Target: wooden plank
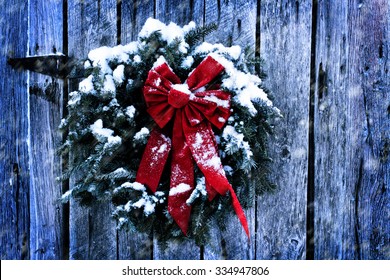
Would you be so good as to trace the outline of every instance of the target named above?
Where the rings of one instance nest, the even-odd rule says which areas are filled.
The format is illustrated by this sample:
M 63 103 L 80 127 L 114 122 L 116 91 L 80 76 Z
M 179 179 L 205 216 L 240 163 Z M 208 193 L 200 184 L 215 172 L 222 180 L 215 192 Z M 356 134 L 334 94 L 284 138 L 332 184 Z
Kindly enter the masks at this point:
M 62 81 L 39 74 L 31 72 L 29 85 L 30 101 L 30 142 L 31 146 L 30 171 L 31 180 L 30 191 L 30 259 L 61 259 L 63 255 L 63 237 L 62 206 L 59 201 L 62 191 L 62 184 L 55 178 L 61 175 L 61 160 L 56 151 L 61 144 L 62 136 L 58 129 L 62 115 Z M 32 0 L 28 2 L 30 6 L 29 41 L 29 55 L 43 55 L 62 51 L 62 21 L 62 3 L 57 1 L 44 1 Z
M 111 216 L 113 206 L 109 203 L 101 203 L 89 208 L 80 207 L 77 202 L 71 200 L 70 209 L 70 259 L 117 259 L 116 225 Z M 103 0 L 97 1 L 87 0 L 83 1 L 75 0 L 68 0 L 68 29 L 69 55 L 79 58 L 85 58 L 91 49 L 102 46 L 113 46 L 117 44 L 116 14 L 117 0 Z M 69 86 L 71 91 L 77 89 L 76 81 Z
M 316 59 L 315 140 L 315 170 L 316 174 L 315 187 L 315 259 L 390 259 L 389 239 L 390 233 L 389 206 L 389 124 L 390 82 L 388 70 L 389 45 L 390 7 L 387 0 L 376 0 L 375 1 L 350 3 L 342 2 L 318 3 L 318 14 Z
M 218 26 L 218 30 L 211 34 L 206 39 L 207 42 L 221 43 L 228 46 L 235 45 L 239 45 L 243 48 L 250 46 L 254 51 L 256 41 L 257 1 L 245 1 L 241 0 L 227 1 L 211 1 L 207 0 L 205 10 L 205 24 L 216 23 Z M 245 210 L 248 223 L 251 240 L 248 239 L 238 219 L 233 212 L 226 221 L 226 226 L 227 230 L 221 231 L 216 226 L 213 230 L 213 240 L 211 245 L 204 248 L 204 259 L 254 259 L 255 239 L 255 208 Z
M 200 260 L 200 249 L 193 240 L 187 240 L 182 242 L 172 241 L 168 242 L 167 248 L 164 248 L 159 245 L 157 240 L 155 238 L 154 243 L 153 252 L 153 259 L 158 260 Z
M 355 33 L 357 45 L 365 45 L 367 50 L 360 49 L 360 55 L 351 48 L 351 55 L 354 55 L 353 65 L 356 67 L 357 81 L 363 81 L 362 87 L 363 91 L 363 103 L 367 118 L 365 124 L 368 133 L 363 148 L 363 155 L 362 169 L 360 174 L 361 182 L 357 182 L 355 195 L 357 199 L 357 223 L 356 227 L 358 238 L 358 258 L 367 260 L 390 259 L 390 159 L 389 155 L 390 149 L 390 75 L 389 71 L 390 65 L 390 2 L 383 0 L 376 0 L 362 6 L 360 12 L 355 10 L 360 16 L 356 16 L 357 26 L 361 37 L 357 37 L 359 33 Z M 364 110 L 360 102 L 356 110 Z M 364 68 L 367 75 L 362 74 L 359 70 Z
M 218 42 L 230 47 L 232 44 L 244 46 L 245 47 L 249 45 L 254 48 L 255 47 L 257 14 L 257 1 L 252 0 L 248 1 L 235 0 L 233 1 L 224 1 L 206 0 L 205 17 L 205 23 L 209 24 L 214 23 L 218 25 L 218 29 L 204 40 L 208 42 L 213 43 Z
M 203 12 L 204 10 L 203 1 L 190 1 L 188 0 L 179 2 L 172 0 L 156 0 L 156 18 L 167 24 L 171 21 L 181 26 L 188 24 L 192 20 L 199 24 L 203 24 Z M 153 259 L 200 259 L 200 248 L 196 246 L 194 241 L 186 241 L 182 243 L 174 242 L 168 243 L 168 248 L 163 248 L 159 246 L 156 240 L 154 242 Z
M 121 43 L 125 44 L 130 42 L 136 40 L 141 29 L 146 20 L 150 17 L 154 17 L 155 7 L 154 1 L 150 0 L 137 0 L 133 1 L 129 0 L 121 0 Z
M 27 37 L 28 24 L 26 13 L 28 9 L 26 1 L 11 0 L 11 1 L 0 1 L 0 110 L 0 229 L 0 259 L 28 259 L 30 254 L 29 247 L 29 168 L 28 141 L 28 103 L 27 80 L 27 73 L 18 71 L 7 65 L 7 57 L 24 57 L 27 52 Z
M 294 1 L 282 0 L 272 1 L 261 1 L 260 14 L 260 54 L 266 61 L 265 71 L 269 74 L 264 84 L 271 90 L 274 99 L 274 103 L 281 111 L 284 117 L 276 121 L 274 135 L 269 144 L 270 156 L 273 160 L 271 167 L 271 181 L 277 184 L 278 188 L 274 194 L 268 194 L 258 198 L 257 216 L 256 259 L 305 259 L 306 231 L 306 202 L 308 166 L 309 99 L 310 87 L 311 21 L 312 1 Z
M 182 26 L 187 24 L 191 21 L 194 21 L 196 24 L 201 25 L 203 24 L 204 14 L 204 1 L 198 0 L 187 0 L 178 2 L 173 0 L 156 0 L 155 9 L 155 17 L 166 24 L 169 24 L 171 21 L 177 24 Z
M 126 230 L 118 231 L 118 259 L 125 260 L 148 260 L 153 258 L 153 238 L 152 238 L 146 234 L 140 233 L 131 233 L 124 231 Z
M 206 260 L 218 260 L 222 259 L 231 260 L 251 260 L 255 258 L 255 220 L 255 208 L 245 210 L 245 213 L 248 223 L 251 238 L 249 241 L 235 213 L 228 216 L 225 222 L 226 230 L 219 230 L 216 222 L 211 232 L 211 244 L 206 246 L 205 245 L 203 257 Z
M 147 18 L 154 16 L 154 1 L 144 0 L 128 1 L 130 0 L 122 0 L 121 5 L 121 43 L 124 44 L 137 40 L 138 34 L 140 31 Z M 152 259 L 153 243 L 153 238 L 147 234 L 135 233 L 130 233 L 120 229 L 118 232 L 118 259 Z

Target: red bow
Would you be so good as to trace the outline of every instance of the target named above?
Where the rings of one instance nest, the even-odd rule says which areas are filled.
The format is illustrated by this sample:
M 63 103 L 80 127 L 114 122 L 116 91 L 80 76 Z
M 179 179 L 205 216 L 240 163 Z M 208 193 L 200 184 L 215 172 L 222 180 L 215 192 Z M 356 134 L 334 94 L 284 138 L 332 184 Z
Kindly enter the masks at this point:
M 194 160 L 205 177 L 208 196 L 210 201 L 218 194 L 224 195 L 230 190 L 233 207 L 249 238 L 247 220 L 233 189 L 226 177 L 218 154 L 218 150 L 211 124 L 221 129 L 230 115 L 230 94 L 219 89 L 203 91 L 201 88 L 210 82 L 223 71 L 224 67 L 208 55 L 189 76 L 185 84 L 181 84 L 180 80 L 168 65 L 164 63 L 150 70 L 143 91 L 148 112 L 158 125 L 152 132 L 145 149 L 137 174 L 136 181 L 148 186 L 152 192 L 156 191 L 166 162 L 169 154 L 172 149 L 170 188 L 168 203 L 168 211 L 181 229 L 186 235 L 192 206 L 186 203 L 194 188 Z M 173 118 L 172 140 L 161 131 Z

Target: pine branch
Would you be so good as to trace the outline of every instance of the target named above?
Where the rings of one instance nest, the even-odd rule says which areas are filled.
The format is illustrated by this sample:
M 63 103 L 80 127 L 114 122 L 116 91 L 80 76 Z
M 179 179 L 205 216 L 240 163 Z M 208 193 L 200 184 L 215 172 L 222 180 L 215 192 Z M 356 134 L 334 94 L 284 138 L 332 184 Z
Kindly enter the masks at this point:
M 214 23 L 209 23 L 211 24 L 207 24 L 204 26 L 199 26 L 194 29 L 190 30 L 185 36 L 184 38 L 191 48 L 200 42 L 204 40 L 206 36 L 217 30 L 218 26 Z

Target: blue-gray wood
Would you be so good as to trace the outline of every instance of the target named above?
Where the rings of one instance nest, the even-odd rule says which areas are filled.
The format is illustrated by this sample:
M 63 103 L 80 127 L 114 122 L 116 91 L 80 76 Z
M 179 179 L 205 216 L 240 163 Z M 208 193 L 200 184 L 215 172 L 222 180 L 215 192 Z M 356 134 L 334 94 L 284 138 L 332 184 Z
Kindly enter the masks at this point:
M 197 24 L 203 24 L 204 12 L 204 1 L 184 0 L 185 1 L 163 0 L 155 0 L 155 17 L 166 24 L 168 24 L 172 21 L 181 26 L 188 24 L 188 22 L 193 21 Z
M 334 1 L 330 3 L 319 1 L 317 16 L 317 43 L 315 57 L 316 82 L 315 87 L 315 120 L 314 124 L 315 146 L 315 177 L 314 248 L 315 258 L 322 259 L 390 259 L 390 200 L 389 186 L 390 162 L 389 158 L 390 128 L 389 120 L 390 90 L 389 60 L 390 40 L 390 3 L 386 0 L 348 2 Z
M 71 259 L 117 259 L 117 235 L 115 221 L 111 218 L 112 206 L 109 202 L 102 202 L 97 204 L 90 208 L 82 207 L 75 201 L 71 201 L 70 206 L 70 245 L 69 254 Z M 102 46 L 114 46 L 117 42 L 117 0 L 88 1 L 68 0 L 68 29 L 69 55 L 76 57 L 83 58 L 87 57 L 89 50 Z M 73 81 L 70 85 L 70 91 L 77 89 L 77 81 Z M 75 178 L 71 179 L 71 188 Z
M 61 175 L 61 159 L 57 152 L 63 137 L 58 129 L 62 114 L 62 81 L 43 75 L 31 72 L 29 76 L 30 112 L 30 229 L 30 259 L 63 259 L 63 241 L 64 235 L 62 210 L 63 206 L 59 200 L 62 193 L 62 182 L 56 179 Z M 63 39 L 62 34 L 62 25 L 57 23 L 63 21 L 62 3 L 58 1 L 49 1 L 31 0 L 29 9 L 31 13 L 29 19 L 29 55 L 31 56 L 62 52 Z
M 206 42 L 221 43 L 227 46 L 235 45 L 239 45 L 243 48 L 250 47 L 254 52 L 256 41 L 257 1 L 253 0 L 249 1 L 240 0 L 228 1 L 219 1 L 207 0 L 205 10 L 205 24 L 216 23 L 219 29 L 205 38 Z M 216 223 L 212 233 L 213 237 L 213 241 L 211 245 L 205 247 L 204 254 L 204 259 L 254 259 L 255 255 L 255 244 L 256 240 L 255 235 L 255 207 L 245 211 L 248 222 L 249 230 L 251 239 L 248 239 L 235 213 L 231 213 L 226 221 L 227 229 L 221 231 Z
M 390 81 L 389 66 L 390 44 L 390 4 L 387 0 L 357 1 L 275 0 L 251 1 L 190 0 L 186 1 L 162 0 L 70 0 L 64 1 L 50 0 L 0 1 L 0 259 L 62 259 L 69 252 L 69 259 L 303 259 L 390 259 L 390 158 Z M 56 129 L 62 113 L 62 81 L 45 76 L 16 70 L 7 65 L 7 57 L 21 57 L 69 50 L 69 56 L 83 59 L 92 48 L 134 41 L 147 17 L 154 17 L 166 23 L 173 21 L 182 26 L 192 20 L 201 25 L 213 22 L 218 23 L 218 31 L 205 39 L 210 42 L 251 46 L 265 59 L 268 76 L 265 84 L 273 93 L 275 105 L 281 109 L 284 118 L 275 121 L 275 133 L 270 142 L 270 155 L 273 159 L 271 180 L 280 186 L 275 192 L 257 198 L 255 208 L 246 211 L 251 234 L 249 243 L 234 214 L 228 221 L 228 230 L 222 231 L 215 226 L 211 247 L 199 248 L 191 241 L 180 244 L 170 242 L 167 248 L 160 247 L 151 235 L 117 232 L 115 223 L 110 216 L 113 206 L 105 202 L 90 208 L 83 208 L 71 200 L 69 216 L 63 214 L 62 206 L 55 201 L 61 194 L 61 184 L 54 180 L 61 173 L 60 160 L 54 153 L 60 137 Z M 70 91 L 77 89 L 77 79 L 69 81 Z M 69 238 L 69 249 L 64 239 Z
M 29 178 L 29 126 L 27 81 L 27 73 L 15 71 L 7 63 L 7 57 L 21 57 L 27 54 L 27 38 L 28 23 L 26 13 L 28 9 L 26 1 L 13 0 L 0 2 L 0 204 L 0 259 L 30 259 L 29 242 L 30 237 L 29 190 L 30 183 Z
M 154 0 L 122 0 L 120 5 L 121 11 L 121 43 L 126 44 L 131 42 L 137 40 L 138 34 L 147 18 L 151 17 L 155 17 L 155 5 Z
M 260 13 L 260 54 L 266 61 L 265 70 L 269 76 L 265 82 L 275 98 L 274 103 L 281 111 L 284 117 L 275 121 L 275 130 L 274 135 L 269 144 L 270 152 L 270 157 L 274 159 L 271 165 L 271 180 L 277 184 L 278 188 L 274 194 L 269 194 L 259 197 L 257 209 L 257 242 L 256 259 L 305 259 L 306 227 L 306 198 L 308 167 L 309 104 L 310 82 L 311 26 L 311 13 L 312 5 L 311 1 L 266 0 L 261 2 Z

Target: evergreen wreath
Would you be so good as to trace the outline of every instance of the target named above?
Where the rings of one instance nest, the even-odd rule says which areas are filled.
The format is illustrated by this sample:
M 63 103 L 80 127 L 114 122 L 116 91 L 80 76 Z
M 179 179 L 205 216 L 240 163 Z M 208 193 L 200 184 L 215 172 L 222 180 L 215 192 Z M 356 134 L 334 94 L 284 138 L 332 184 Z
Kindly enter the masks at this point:
M 113 214 L 119 228 L 153 234 L 161 243 L 171 239 L 193 238 L 198 245 L 207 243 L 214 220 L 223 229 L 227 214 L 232 210 L 232 193 L 216 196 L 212 200 L 202 171 L 194 164 L 194 187 L 188 195 L 185 202 L 191 209 L 188 231 L 179 227 L 168 210 L 168 203 L 172 190 L 170 186 L 170 165 L 172 154 L 168 157 L 156 191 L 152 191 L 146 185 L 136 181 L 137 175 L 148 141 L 156 126 L 154 119 L 150 116 L 143 92 L 150 71 L 164 64 L 183 82 L 209 57 L 223 68 L 212 80 L 200 89 L 205 91 L 215 89 L 229 93 L 230 106 L 227 120 L 220 129 L 212 127 L 225 176 L 233 187 L 243 208 L 251 207 L 257 195 L 275 188 L 267 179 L 267 164 L 270 160 L 266 150 L 267 137 L 272 131 L 269 121 L 272 116 L 279 115 L 279 110 L 274 107 L 267 91 L 262 86 L 262 80 L 265 76 L 260 67 L 261 60 L 255 57 L 248 47 L 243 52 L 239 46 L 226 47 L 221 44 L 211 44 L 203 41 L 204 37 L 216 29 L 216 25 L 197 26 L 192 22 L 182 28 L 173 23 L 166 25 L 157 20 L 149 18 L 138 35 L 138 40 L 124 46 L 102 47 L 91 50 L 84 64 L 86 76 L 79 84 L 78 90 L 70 93 L 68 104 L 68 114 L 59 127 L 68 133 L 61 149 L 64 154 L 71 153 L 69 166 L 62 179 L 68 179 L 74 174 L 74 187 L 61 197 L 65 203 L 72 197 L 80 201 L 81 205 L 90 205 L 99 200 L 110 200 L 115 207 Z M 184 189 L 176 188 L 178 193 L 189 190 L 184 184 Z M 211 101 L 222 102 L 215 96 L 211 96 Z

